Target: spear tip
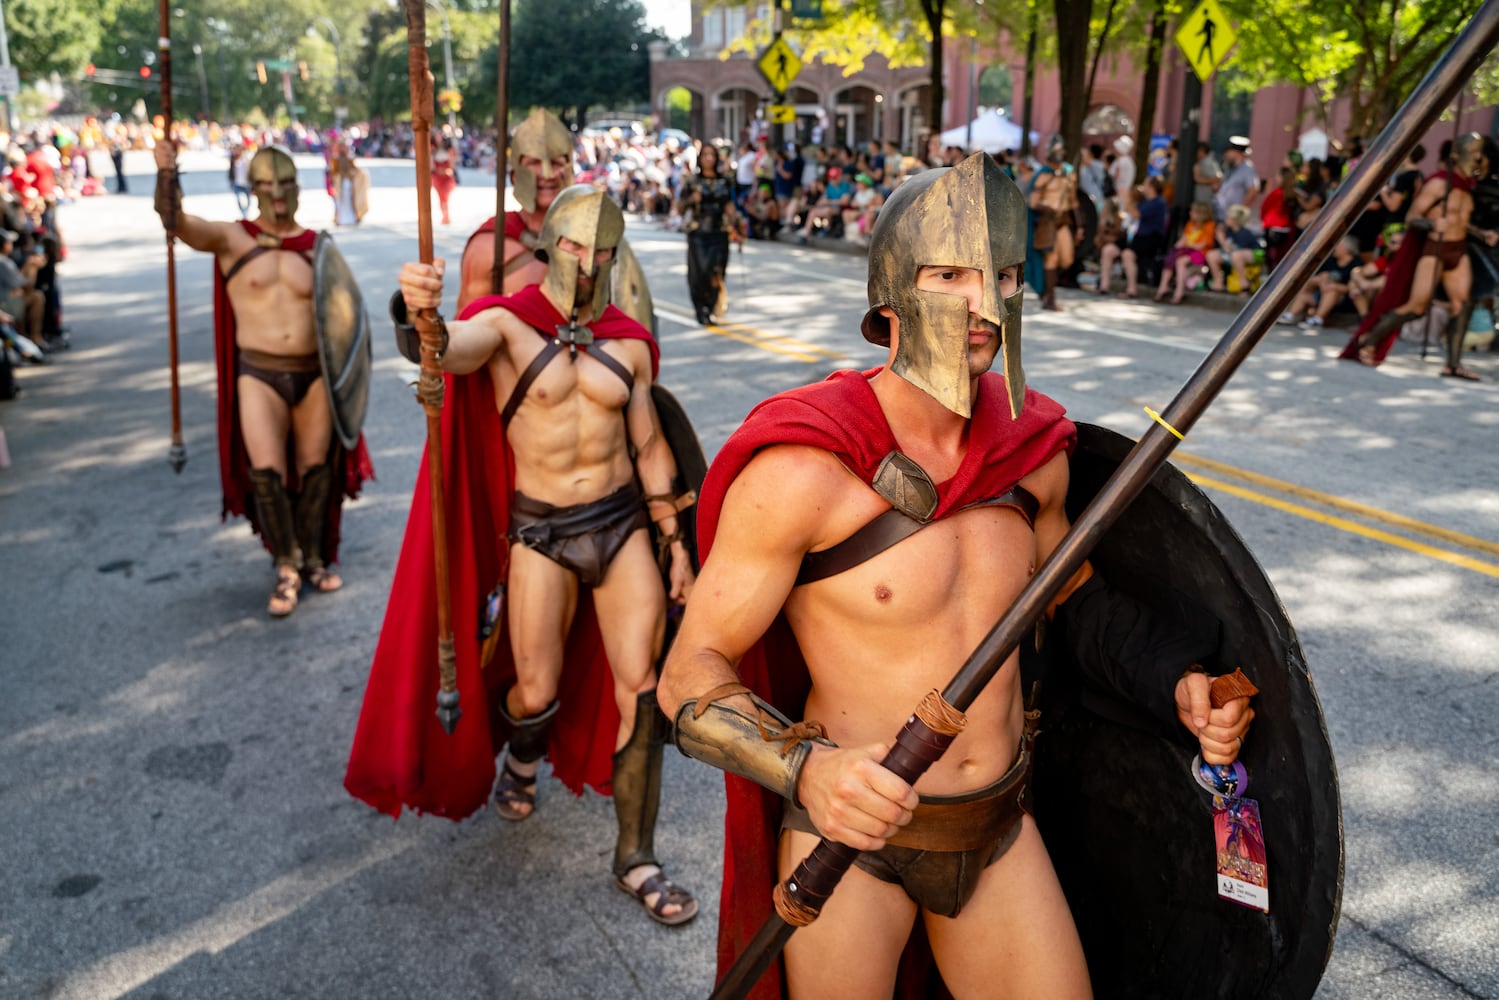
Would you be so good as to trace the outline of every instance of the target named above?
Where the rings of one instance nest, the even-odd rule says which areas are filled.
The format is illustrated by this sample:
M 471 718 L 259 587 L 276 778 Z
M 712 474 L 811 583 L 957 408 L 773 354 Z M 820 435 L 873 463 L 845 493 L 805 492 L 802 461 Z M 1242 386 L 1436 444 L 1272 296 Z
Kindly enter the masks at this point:
M 451 692 L 439 690 L 437 697 L 437 705 L 436 714 L 447 735 L 452 735 L 462 714 L 459 704 L 459 692 L 455 690 Z
M 185 446 L 180 443 L 174 443 L 171 447 L 168 460 L 171 467 L 175 473 L 180 475 L 187 462 L 187 457 Z

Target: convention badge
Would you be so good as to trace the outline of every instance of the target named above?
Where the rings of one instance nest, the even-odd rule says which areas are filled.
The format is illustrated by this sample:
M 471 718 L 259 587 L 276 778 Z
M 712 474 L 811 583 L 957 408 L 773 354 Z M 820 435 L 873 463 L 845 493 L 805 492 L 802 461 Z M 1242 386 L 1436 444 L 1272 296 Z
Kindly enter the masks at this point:
M 1269 902 L 1266 848 L 1258 803 L 1252 799 L 1215 797 L 1213 807 L 1213 821 L 1216 845 L 1218 894 L 1222 899 L 1269 913 Z

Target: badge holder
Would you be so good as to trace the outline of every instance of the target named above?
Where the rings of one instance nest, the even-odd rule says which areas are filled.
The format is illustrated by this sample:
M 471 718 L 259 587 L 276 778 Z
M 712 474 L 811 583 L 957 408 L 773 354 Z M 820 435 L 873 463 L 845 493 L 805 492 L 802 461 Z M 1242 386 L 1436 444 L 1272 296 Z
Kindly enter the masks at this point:
M 1240 759 L 1226 765 L 1206 764 L 1199 753 L 1192 762 L 1192 773 L 1195 781 L 1213 796 L 1212 802 L 1218 894 L 1221 898 L 1243 906 L 1269 913 L 1268 870 L 1264 833 L 1258 802 L 1243 796 L 1249 784 L 1247 770 Z M 1220 693 L 1218 683 L 1229 678 L 1217 678 L 1212 696 L 1215 709 L 1235 696 L 1258 693 L 1245 677 L 1242 685 L 1226 685 Z M 1236 670 L 1232 678 L 1243 678 Z

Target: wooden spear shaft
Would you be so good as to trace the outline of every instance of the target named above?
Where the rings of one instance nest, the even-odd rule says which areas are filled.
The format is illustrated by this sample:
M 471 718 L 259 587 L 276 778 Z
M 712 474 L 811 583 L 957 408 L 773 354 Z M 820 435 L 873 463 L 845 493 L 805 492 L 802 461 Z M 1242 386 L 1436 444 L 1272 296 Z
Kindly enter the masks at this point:
M 511 8 L 510 0 L 501 0 L 497 66 L 496 159 L 496 192 L 497 204 L 493 237 L 494 245 L 491 279 L 491 293 L 497 295 L 503 293 L 504 259 L 506 220 L 506 184 L 508 176 L 508 133 Z
M 163 222 L 166 233 L 171 422 L 172 426 L 169 462 L 175 473 L 180 474 L 187 460 L 182 434 L 179 365 L 178 317 L 175 266 L 176 187 L 178 182 L 175 168 L 168 182 L 173 190 L 166 200 L 167 208 Z M 159 0 L 159 67 L 161 111 L 163 123 L 162 135 L 157 141 L 173 142 L 173 127 L 170 22 L 171 12 L 169 0 Z
M 1109 479 L 1036 574 L 942 692 L 942 700 L 962 712 L 970 706 L 1106 532 L 1149 481 L 1231 377 L 1388 177 L 1476 72 L 1499 36 L 1499 0 L 1488 0 L 1390 122 L 1330 202 L 1242 310 L 1229 329 Z M 856 850 L 824 838 L 776 891 L 800 925 L 813 921 L 858 854 Z M 713 1000 L 745 997 L 797 928 L 776 908 L 712 993 Z M 940 757 L 955 736 L 936 732 L 913 713 L 882 764 L 912 785 Z
M 456 663 L 452 631 L 441 424 L 444 389 L 443 373 L 438 360 L 442 350 L 442 328 L 435 308 L 418 309 L 412 318 L 420 338 L 421 368 L 417 393 L 426 415 L 428 475 L 430 483 L 436 584 L 439 681 L 436 713 L 446 732 L 452 733 L 461 715 L 456 678 Z M 415 161 L 420 262 L 430 265 L 434 258 L 431 206 L 431 163 L 430 132 L 434 115 L 433 82 L 426 50 L 425 0 L 403 0 L 408 36 L 408 62 Z

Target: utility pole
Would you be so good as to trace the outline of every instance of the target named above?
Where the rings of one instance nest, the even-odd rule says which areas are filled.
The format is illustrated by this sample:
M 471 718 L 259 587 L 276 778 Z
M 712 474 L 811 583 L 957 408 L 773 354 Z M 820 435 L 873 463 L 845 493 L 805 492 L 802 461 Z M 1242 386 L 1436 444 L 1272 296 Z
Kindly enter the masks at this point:
M 454 87 L 452 71 L 452 57 L 450 24 L 445 5 L 441 0 L 426 0 L 426 5 L 436 10 L 439 14 L 442 23 L 444 52 L 444 89 L 450 93 L 454 91 Z M 450 102 L 447 117 L 450 130 L 456 134 L 457 129 L 455 112 L 453 111 Z
M 0 0 L 0 99 L 3 99 L 5 131 L 9 134 L 14 134 L 13 101 L 18 91 L 18 73 L 11 64 L 8 48 L 8 37 L 5 26 L 3 0 Z

